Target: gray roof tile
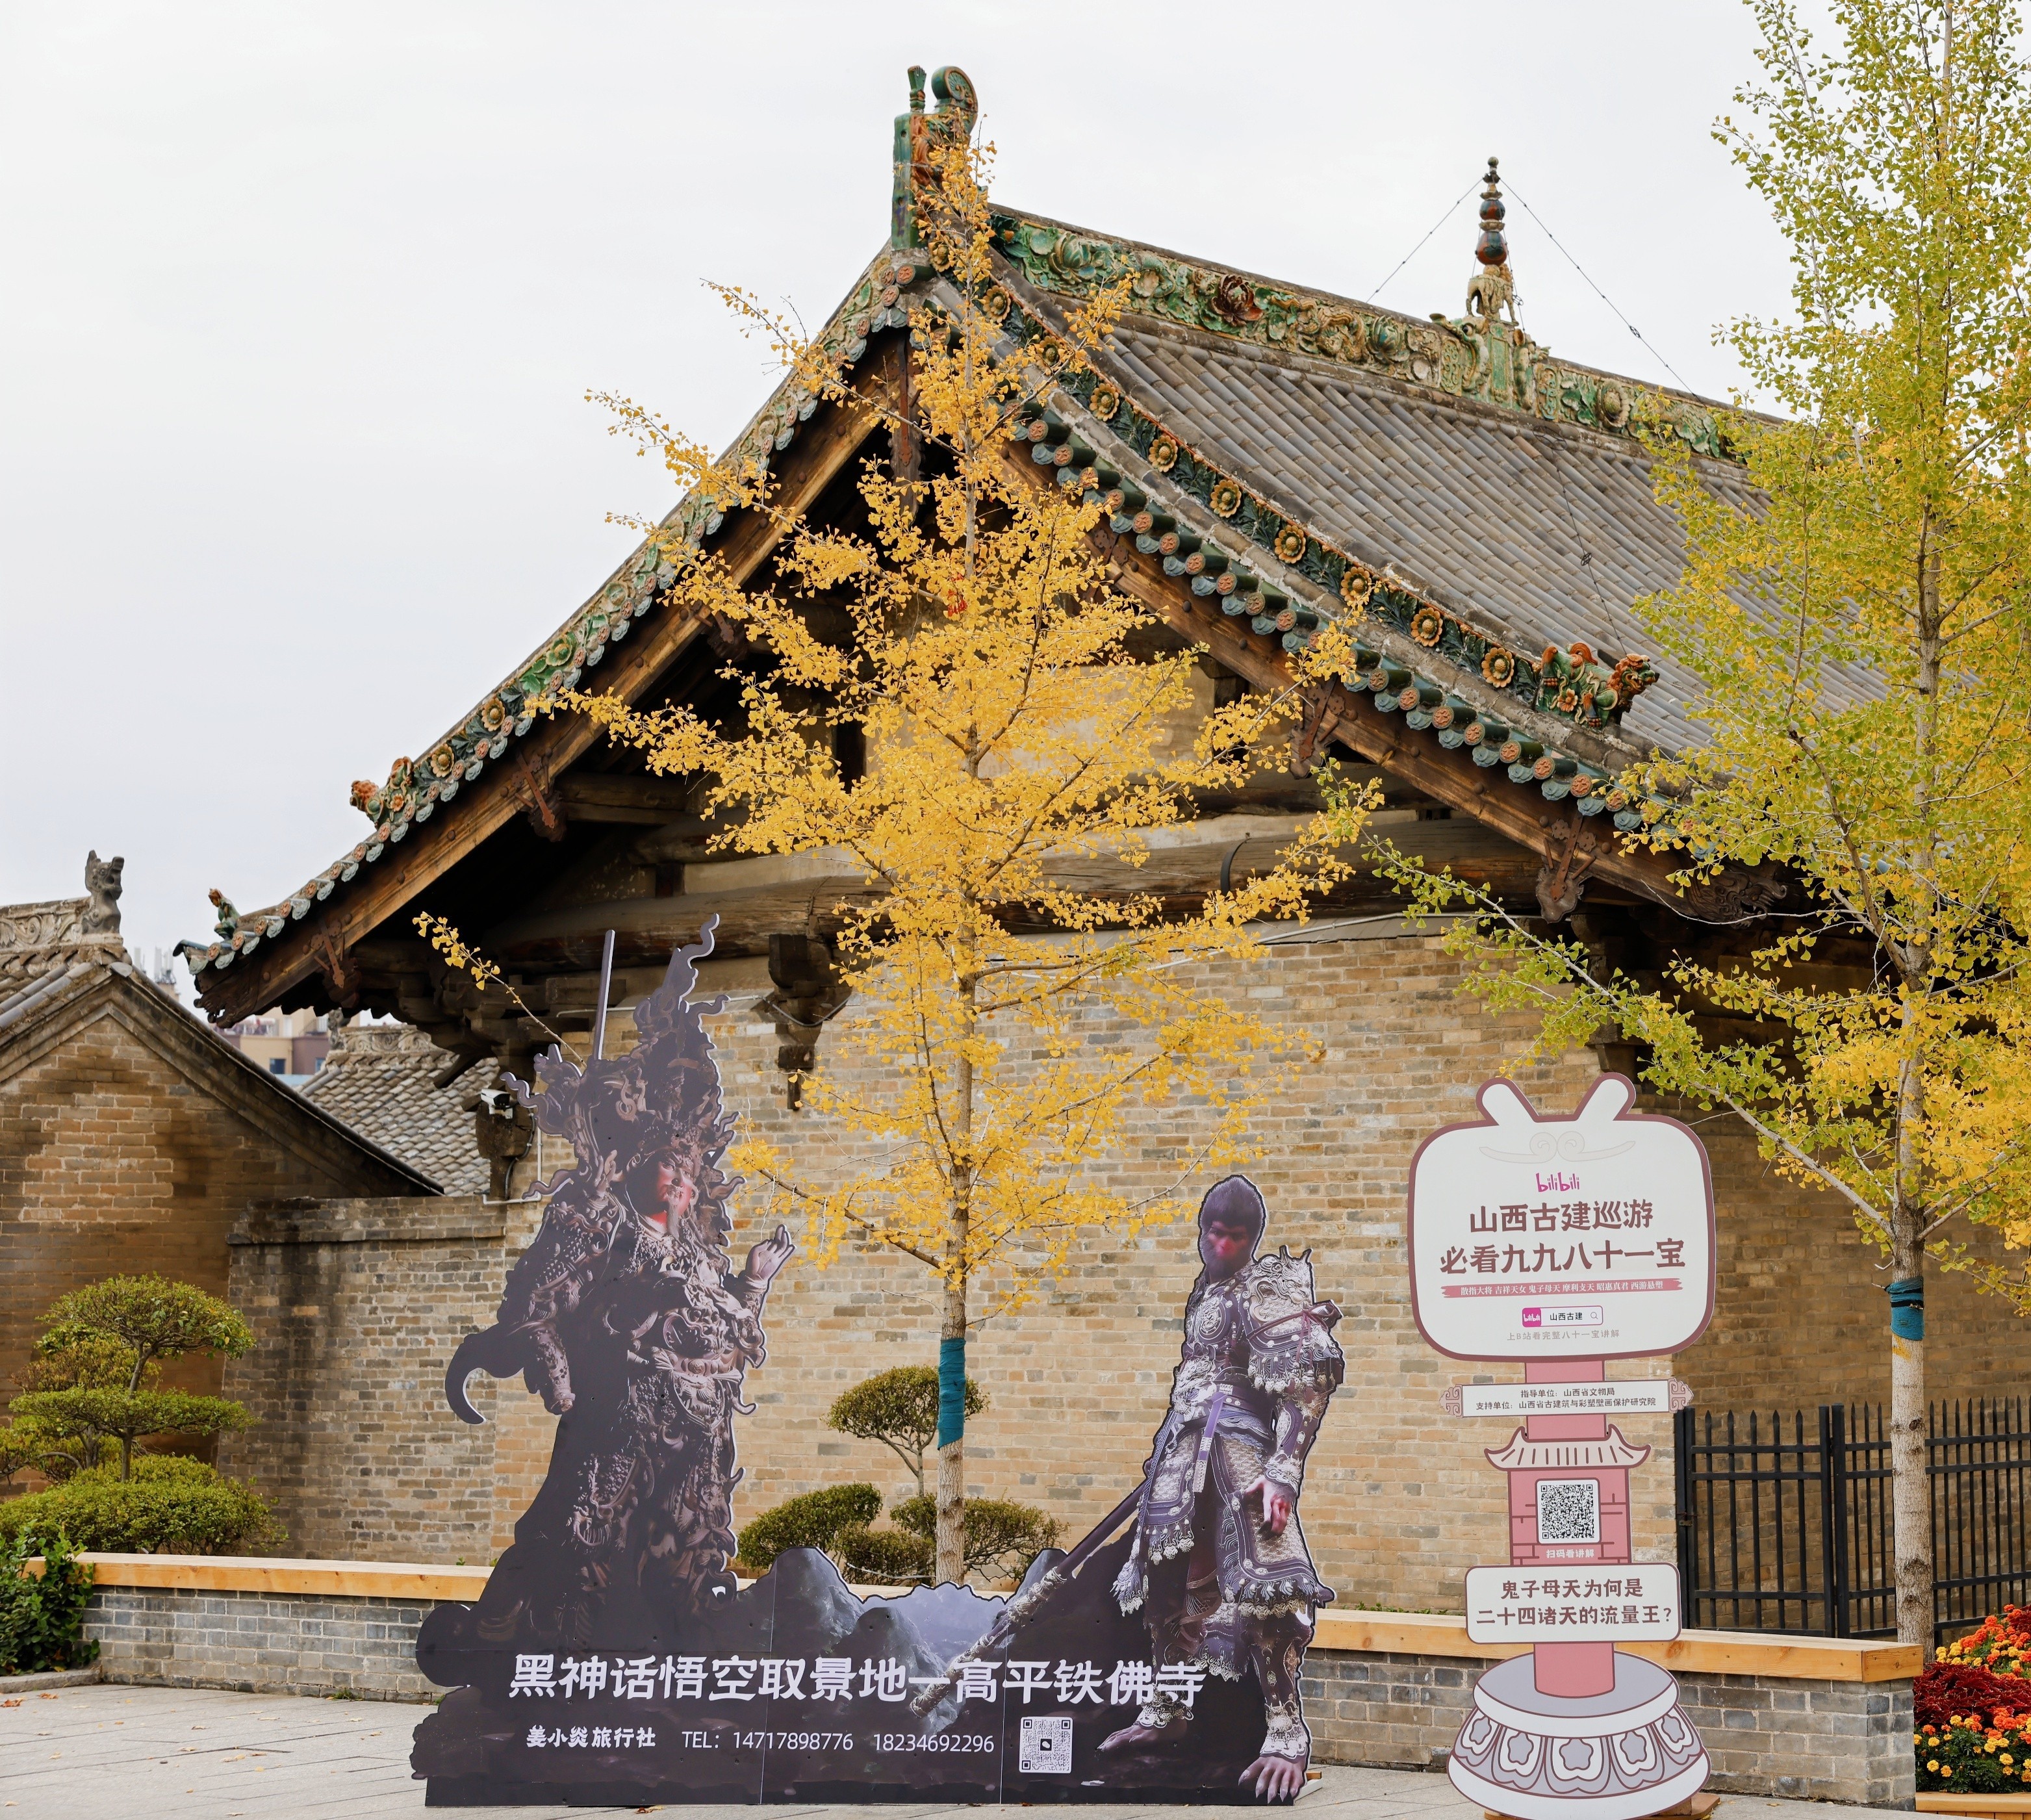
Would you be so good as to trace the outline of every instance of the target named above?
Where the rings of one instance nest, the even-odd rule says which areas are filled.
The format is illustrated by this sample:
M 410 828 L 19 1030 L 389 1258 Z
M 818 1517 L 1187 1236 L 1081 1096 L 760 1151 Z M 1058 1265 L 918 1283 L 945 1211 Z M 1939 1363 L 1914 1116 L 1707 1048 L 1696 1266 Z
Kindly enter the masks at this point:
M 1668 587 L 1679 575 L 1683 548 L 1677 520 L 1653 496 L 1647 455 L 1627 440 L 1438 395 L 1235 340 L 1133 315 L 1120 326 L 1106 360 L 1144 407 L 1215 461 L 1350 553 L 1377 566 L 1392 562 L 1439 599 L 1526 650 L 1581 640 L 1612 658 L 1653 647 L 1630 608 L 1636 598 Z M 1680 666 L 1660 660 L 1660 681 L 1634 703 L 1624 721 L 1629 732 L 1675 748 L 1697 743 L 1701 736 L 1687 713 L 1697 684 Z M 1752 495 L 1738 472 L 1708 463 L 1708 480 L 1722 495 L 1746 502 Z M 1859 692 L 1868 686 L 1859 675 L 1846 679 Z
M 323 1110 L 439 1183 L 448 1194 L 484 1194 L 489 1184 L 489 1166 L 476 1147 L 473 1116 L 463 1104 L 475 1091 L 493 1084 L 500 1069 L 493 1059 L 482 1061 L 445 1088 L 433 1087 L 431 1077 L 453 1059 L 416 1029 L 397 1026 L 357 1026 L 337 1032 L 322 1068 L 303 1085 L 302 1093 Z

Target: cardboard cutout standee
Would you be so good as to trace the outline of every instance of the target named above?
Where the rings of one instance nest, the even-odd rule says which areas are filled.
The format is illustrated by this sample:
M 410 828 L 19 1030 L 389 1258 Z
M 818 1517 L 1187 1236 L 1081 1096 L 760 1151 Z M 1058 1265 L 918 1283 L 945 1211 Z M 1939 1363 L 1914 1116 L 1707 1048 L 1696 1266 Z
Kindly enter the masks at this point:
M 1489 1811 L 1526 1820 L 1642 1820 L 1697 1795 L 1710 1766 L 1668 1673 L 1615 1644 L 1674 1639 L 1681 1627 L 1676 1568 L 1632 1560 L 1628 1474 L 1650 1451 L 1627 1441 L 1609 1415 L 1683 1406 L 1683 1386 L 1604 1381 L 1607 1359 L 1675 1352 L 1697 1340 L 1712 1315 L 1714 1213 L 1707 1158 L 1695 1135 L 1675 1120 L 1632 1113 L 1634 1083 L 1614 1074 L 1601 1077 L 1571 1117 L 1542 1119 L 1511 1082 L 1489 1081 L 1479 1092 L 1481 1118 L 1428 1137 L 1412 1163 L 1409 1225 L 1413 1313 L 1426 1341 L 1453 1359 L 1524 1363 L 1522 1386 L 1456 1386 L 1445 1394 L 1451 1413 L 1525 1417 L 1506 1445 L 1486 1454 L 1508 1476 L 1509 1562 L 1470 1569 L 1466 1587 L 1470 1635 L 1477 1642 L 1529 1642 L 1533 1650 L 1484 1673 L 1448 1764 L 1454 1785 Z
M 762 1319 L 770 1284 L 794 1250 L 781 1227 L 736 1267 L 726 1250 L 735 1181 L 719 1165 L 729 1132 L 717 1064 L 692 992 L 712 923 L 635 1011 L 636 1048 L 579 1068 L 550 1053 L 525 1098 L 541 1128 L 571 1145 L 535 1240 L 512 1269 L 494 1326 L 460 1342 L 445 1376 L 446 1400 L 463 1419 L 480 1420 L 465 1394 L 470 1374 L 519 1374 L 560 1418 L 548 1473 L 476 1604 L 438 1606 L 419 1634 L 419 1665 L 449 1693 L 417 1729 L 412 1764 L 433 1806 L 792 1801 L 1232 1802 L 1242 1791 L 1287 1801 L 1303 1785 L 1309 1753 L 1297 1683 L 1315 1604 L 1332 1596 L 1317 1579 L 1296 1516 L 1304 1460 L 1341 1373 L 1332 1304 L 1314 1301 L 1309 1258 L 1254 1256 L 1268 1216 L 1253 1185 L 1232 1177 L 1207 1196 L 1182 1358 L 1143 1484 L 1069 1555 L 1047 1550 L 1007 1600 L 950 1585 L 863 1598 L 814 1550 L 792 1550 L 745 1587 L 732 1576 L 735 1430 L 746 1374 L 766 1359 Z

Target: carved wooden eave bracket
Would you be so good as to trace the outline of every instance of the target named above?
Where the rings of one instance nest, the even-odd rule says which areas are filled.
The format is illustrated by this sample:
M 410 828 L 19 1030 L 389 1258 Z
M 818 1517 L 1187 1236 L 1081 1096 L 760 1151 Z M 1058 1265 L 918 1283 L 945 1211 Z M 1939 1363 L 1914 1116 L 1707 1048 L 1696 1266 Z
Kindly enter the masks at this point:
M 790 1110 L 799 1109 L 804 1079 L 816 1068 L 818 1040 L 825 1024 L 840 1013 L 851 999 L 852 989 L 840 975 L 830 944 L 819 936 L 779 932 L 770 935 L 768 963 L 773 990 L 760 1007 L 773 1016 L 778 1039 L 777 1067 L 787 1077 L 786 1100 Z
M 565 805 L 553 785 L 553 778 L 532 761 L 531 754 L 525 750 L 513 754 L 512 766 L 525 806 L 526 819 L 532 831 L 552 843 L 563 841 L 568 830 L 568 818 Z

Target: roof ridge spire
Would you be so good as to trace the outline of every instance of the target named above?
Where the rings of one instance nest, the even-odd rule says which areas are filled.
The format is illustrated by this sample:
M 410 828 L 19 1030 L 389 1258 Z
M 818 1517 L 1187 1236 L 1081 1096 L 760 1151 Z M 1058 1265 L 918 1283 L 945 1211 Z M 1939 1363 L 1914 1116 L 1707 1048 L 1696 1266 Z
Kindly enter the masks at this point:
M 1513 276 L 1507 264 L 1508 248 L 1503 226 L 1507 212 L 1500 188 L 1498 157 L 1489 155 L 1479 211 L 1481 229 L 1474 253 L 1482 268 L 1470 280 L 1466 296 L 1468 315 L 1490 323 L 1505 312 L 1511 326 L 1519 326 Z

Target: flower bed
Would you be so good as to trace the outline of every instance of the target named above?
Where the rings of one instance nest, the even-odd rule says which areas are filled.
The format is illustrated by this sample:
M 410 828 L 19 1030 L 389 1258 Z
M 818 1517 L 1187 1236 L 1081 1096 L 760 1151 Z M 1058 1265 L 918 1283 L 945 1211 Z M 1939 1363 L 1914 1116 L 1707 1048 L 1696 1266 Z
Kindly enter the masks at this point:
M 1988 1722 L 1972 1715 L 1955 1715 L 1940 1726 L 1920 1726 L 1916 1732 L 1918 1785 L 1921 1791 L 1973 1794 L 2031 1792 L 2031 1715 L 2018 1715 L 2004 1709 L 1994 1713 Z
M 1967 1635 L 1937 1650 L 1936 1661 L 1913 1684 L 1917 1786 L 1921 1792 L 1960 1795 L 2031 1794 L 2031 1609 L 2008 1606 Z

